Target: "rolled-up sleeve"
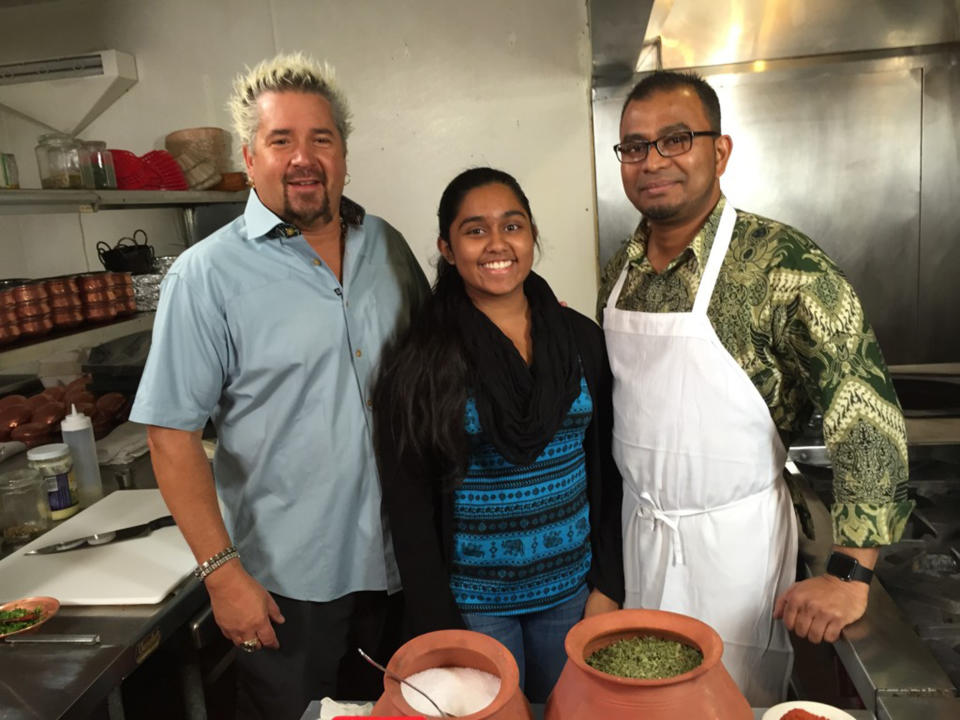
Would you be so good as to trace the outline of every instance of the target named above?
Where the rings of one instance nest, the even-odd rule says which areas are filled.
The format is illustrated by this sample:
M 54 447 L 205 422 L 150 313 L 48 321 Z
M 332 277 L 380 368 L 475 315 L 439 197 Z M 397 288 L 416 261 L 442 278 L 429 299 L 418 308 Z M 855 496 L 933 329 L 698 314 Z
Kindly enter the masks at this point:
M 153 330 L 151 347 L 130 417 L 131 421 L 185 430 L 201 429 L 218 404 L 229 370 L 229 335 L 225 315 L 205 294 L 201 292 L 179 273 L 172 272 L 164 278 Z

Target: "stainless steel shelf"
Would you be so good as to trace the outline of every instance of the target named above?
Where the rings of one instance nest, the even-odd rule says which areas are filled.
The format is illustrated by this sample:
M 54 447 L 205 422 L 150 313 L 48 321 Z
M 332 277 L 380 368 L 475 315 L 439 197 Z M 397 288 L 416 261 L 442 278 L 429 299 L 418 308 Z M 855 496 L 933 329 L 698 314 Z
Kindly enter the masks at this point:
M 0 371 L 39 361 L 51 355 L 81 347 L 92 347 L 119 338 L 152 328 L 155 314 L 151 312 L 144 312 L 113 323 L 78 329 L 73 332 L 59 333 L 52 337 L 39 338 L 30 344 L 19 344 L 8 349 L 0 348 Z
M 125 208 L 139 206 L 182 206 L 246 202 L 248 194 L 247 190 L 236 192 L 204 191 L 163 191 L 141 190 L 104 190 L 96 192 L 99 197 L 98 209 L 105 209 Z
M 124 190 L 49 190 L 27 189 L 23 190 L 0 190 L 0 214 L 91 212 L 114 209 L 130 209 L 140 207 L 186 207 L 202 205 L 246 202 L 248 190 L 236 192 L 202 191 Z

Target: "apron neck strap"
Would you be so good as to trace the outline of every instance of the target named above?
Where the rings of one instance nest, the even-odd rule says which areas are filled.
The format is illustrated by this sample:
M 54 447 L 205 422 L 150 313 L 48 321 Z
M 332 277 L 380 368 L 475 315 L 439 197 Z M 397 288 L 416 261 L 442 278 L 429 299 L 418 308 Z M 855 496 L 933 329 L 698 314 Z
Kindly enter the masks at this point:
M 625 282 L 630 265 L 629 257 L 625 262 L 621 272 L 613 288 L 609 294 L 605 305 L 605 309 L 608 308 L 614 309 Z
M 693 308 L 693 314 L 705 315 L 711 299 L 722 264 L 730 244 L 736 220 L 736 211 L 728 200 L 725 204 L 711 250 L 705 267 L 701 277 Z

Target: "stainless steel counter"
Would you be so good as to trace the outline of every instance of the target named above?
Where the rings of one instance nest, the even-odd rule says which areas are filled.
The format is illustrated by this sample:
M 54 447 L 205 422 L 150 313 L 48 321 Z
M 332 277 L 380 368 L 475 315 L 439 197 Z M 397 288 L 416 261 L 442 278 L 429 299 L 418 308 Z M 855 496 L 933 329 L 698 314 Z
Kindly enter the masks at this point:
M 196 579 L 190 577 L 178 586 L 165 601 L 156 605 L 120 606 L 63 606 L 58 614 L 36 631 L 38 638 L 63 634 L 99 634 L 101 641 L 99 645 L 79 646 L 64 644 L 13 644 L 0 641 L 0 718 L 7 720 L 49 719 L 82 720 L 107 699 L 113 718 L 123 718 L 122 705 L 117 689 L 157 648 L 184 628 L 188 623 L 208 602 L 206 591 Z
M 881 582 L 891 582 L 878 564 L 878 574 L 871 584 L 868 607 L 864 617 L 844 630 L 834 649 L 865 706 L 881 720 L 960 720 L 960 700 L 957 696 L 958 690 L 947 671 L 915 628 L 916 620 L 910 620 Z M 830 461 L 823 447 L 813 445 L 792 447 L 790 453 L 793 460 L 807 464 L 801 473 L 792 462 L 787 464 L 788 471 L 803 492 L 812 514 L 817 518 L 818 510 L 810 501 L 829 492 L 830 471 L 823 467 Z M 923 482 L 944 485 L 956 482 L 954 448 L 922 447 L 911 438 L 911 482 L 915 486 L 922 481 L 913 475 L 918 470 Z M 822 573 L 830 546 L 830 516 L 821 504 L 818 511 L 824 518 L 816 529 L 818 537 L 822 531 L 827 539 L 821 548 L 808 541 L 812 557 L 806 557 L 814 575 Z M 914 581 L 917 592 L 922 591 L 920 575 Z M 932 462 L 935 458 L 951 461 L 945 465 Z M 930 423 L 944 423 L 943 419 L 930 419 Z M 895 545 L 887 550 L 896 551 L 900 546 Z M 897 585 L 888 585 L 893 593 Z
M 875 578 L 871 586 L 868 608 L 864 617 L 846 629 L 834 647 L 864 704 L 880 720 L 957 720 L 960 716 L 960 698 L 956 698 L 956 688 L 928 649 L 905 621 L 888 593 Z

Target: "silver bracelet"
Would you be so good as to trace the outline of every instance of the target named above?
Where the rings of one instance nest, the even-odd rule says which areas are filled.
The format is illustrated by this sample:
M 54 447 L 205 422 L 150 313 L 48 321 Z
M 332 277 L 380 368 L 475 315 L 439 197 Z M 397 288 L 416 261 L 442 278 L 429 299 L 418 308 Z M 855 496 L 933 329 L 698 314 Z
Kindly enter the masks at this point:
M 239 553 L 236 547 L 231 545 L 197 566 L 193 572 L 196 578 L 202 580 L 229 561 L 235 558 L 239 558 Z

